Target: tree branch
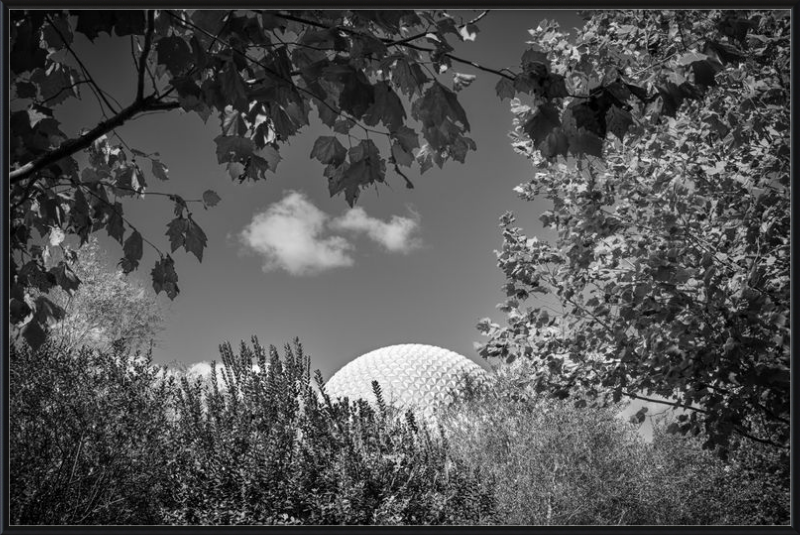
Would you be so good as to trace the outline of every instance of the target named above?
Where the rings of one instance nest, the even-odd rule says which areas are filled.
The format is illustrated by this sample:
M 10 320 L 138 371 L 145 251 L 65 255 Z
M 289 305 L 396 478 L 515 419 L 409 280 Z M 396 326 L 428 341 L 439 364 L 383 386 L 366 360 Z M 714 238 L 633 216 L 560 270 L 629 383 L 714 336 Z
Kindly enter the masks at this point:
M 17 169 L 10 172 L 9 177 L 11 184 L 15 184 L 27 178 L 54 163 L 79 151 L 87 148 L 97 139 L 120 126 L 139 113 L 150 111 L 175 109 L 179 107 L 179 102 L 161 102 L 151 97 L 135 101 L 135 102 L 109 119 L 101 122 L 91 130 L 79 137 L 65 141 L 57 148 L 48 152 Z
M 150 51 L 154 29 L 154 10 L 147 10 L 147 28 L 144 40 L 144 44 L 142 53 L 139 59 L 137 89 L 137 93 L 136 100 L 139 101 L 143 99 L 145 69 Z

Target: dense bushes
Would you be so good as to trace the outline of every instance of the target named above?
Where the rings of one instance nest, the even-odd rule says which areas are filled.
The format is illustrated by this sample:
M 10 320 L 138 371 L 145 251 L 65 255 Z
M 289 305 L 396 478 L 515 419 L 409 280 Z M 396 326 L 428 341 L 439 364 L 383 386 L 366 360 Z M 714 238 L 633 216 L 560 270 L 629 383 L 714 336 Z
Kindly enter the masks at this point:
M 221 347 L 223 373 L 212 373 L 210 382 L 171 377 L 148 366 L 147 360 L 84 350 L 71 355 L 51 350 L 14 350 L 12 357 L 12 524 L 142 524 L 470 524 L 490 521 L 493 507 L 491 485 L 449 457 L 446 444 L 412 418 L 398 419 L 386 411 L 374 411 L 365 404 L 336 403 L 317 395 L 310 380 L 310 364 L 298 342 L 287 348 L 282 360 L 273 346 L 268 353 L 255 340 L 252 350 L 243 344 L 237 356 L 228 345 Z
M 703 449 L 699 440 L 666 433 L 668 422 L 656 422 L 653 443 L 647 443 L 611 409 L 575 409 L 574 404 L 529 396 L 524 383 L 525 374 L 499 373 L 490 398 L 479 392 L 439 416 L 439 430 L 415 421 L 411 415 L 395 415 L 389 407 L 331 401 L 311 382 L 309 361 L 296 341 L 281 358 L 273 346 L 267 352 L 254 338 L 252 348 L 243 344 L 237 355 L 229 345 L 221 346 L 222 362 L 207 380 L 165 373 L 152 366 L 146 356 L 130 357 L 119 345 L 110 353 L 86 350 L 64 353 L 49 345 L 37 352 L 11 347 L 11 524 L 688 524 L 784 524 L 788 522 L 788 461 L 769 449 L 749 440 L 733 448 L 727 464 Z
M 777 449 L 745 440 L 733 448 L 727 464 L 702 447 L 702 439 L 667 433 L 669 418 L 654 421 L 654 440 L 649 444 L 636 431 L 634 426 L 618 417 L 619 407 L 576 409 L 573 401 L 561 401 L 532 396 L 525 385 L 526 370 L 496 374 L 492 399 L 475 398 L 452 408 L 442 417 L 443 425 L 450 437 L 454 457 L 473 467 L 478 467 L 495 482 L 497 517 L 504 524 L 548 525 L 593 524 L 661 525 L 714 524 L 740 525 L 789 524 L 789 487 L 788 460 Z

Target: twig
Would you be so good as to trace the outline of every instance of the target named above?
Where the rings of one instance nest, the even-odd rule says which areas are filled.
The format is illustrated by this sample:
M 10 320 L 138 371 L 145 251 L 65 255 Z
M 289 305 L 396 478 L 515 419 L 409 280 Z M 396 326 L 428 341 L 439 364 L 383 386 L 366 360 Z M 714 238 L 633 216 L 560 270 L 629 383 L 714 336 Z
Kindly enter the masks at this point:
M 95 88 L 98 94 L 98 98 L 102 100 L 112 113 L 118 113 L 105 97 L 105 93 L 94 80 L 86 67 L 78 55 L 73 50 L 65 37 L 54 23 L 49 15 L 45 15 L 46 18 L 51 27 L 56 31 L 64 44 L 65 47 L 76 60 L 91 86 Z M 102 103 L 101 105 L 101 112 L 102 110 Z
M 147 10 L 147 30 L 145 34 L 143 50 L 139 59 L 137 88 L 137 92 L 136 101 L 143 99 L 144 85 L 144 79 L 145 69 L 150 51 L 153 32 L 154 32 L 154 10 Z

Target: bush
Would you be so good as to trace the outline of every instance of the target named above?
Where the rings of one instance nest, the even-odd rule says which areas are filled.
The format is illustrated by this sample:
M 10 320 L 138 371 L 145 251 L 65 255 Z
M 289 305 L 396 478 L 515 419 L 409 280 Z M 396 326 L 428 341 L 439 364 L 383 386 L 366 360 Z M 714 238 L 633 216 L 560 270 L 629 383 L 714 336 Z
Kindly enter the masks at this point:
M 150 365 L 149 355 L 128 356 L 118 345 L 115 352 L 98 352 L 87 349 L 65 352 L 45 343 L 36 353 L 25 347 L 10 346 L 10 524 L 146 524 L 160 522 L 155 504 L 162 489 L 160 466 L 152 460 L 164 457 L 166 423 L 163 409 L 168 399 L 166 386 L 156 387 L 155 368 Z
M 286 348 L 283 360 L 272 346 L 268 356 L 254 337 L 252 350 L 243 344 L 237 356 L 228 345 L 222 347 L 223 384 L 218 384 L 216 369 L 208 386 L 183 380 L 175 401 L 179 416 L 169 441 L 180 446 L 166 463 L 174 499 L 164 505 L 163 516 L 170 524 L 432 524 L 485 522 L 492 515 L 491 490 L 461 463 L 450 460 L 445 443 L 417 424 L 411 415 L 403 422 L 364 403 L 332 402 L 326 395 L 316 393 L 310 379 L 310 364 L 298 342 Z
M 617 417 L 619 407 L 577 409 L 573 401 L 538 398 L 525 384 L 525 370 L 506 371 L 496 374 L 494 396 L 475 397 L 452 407 L 440 417 L 452 445 L 452 455 L 470 467 L 477 468 L 495 482 L 496 522 L 500 524 L 549 525 L 665 524 L 680 525 L 736 524 L 741 525 L 787 524 L 789 519 L 789 490 L 788 463 L 777 451 L 747 440 L 733 450 L 727 463 L 702 448 L 702 439 L 666 433 L 667 422 L 656 422 L 653 443 L 646 443 L 633 426 Z

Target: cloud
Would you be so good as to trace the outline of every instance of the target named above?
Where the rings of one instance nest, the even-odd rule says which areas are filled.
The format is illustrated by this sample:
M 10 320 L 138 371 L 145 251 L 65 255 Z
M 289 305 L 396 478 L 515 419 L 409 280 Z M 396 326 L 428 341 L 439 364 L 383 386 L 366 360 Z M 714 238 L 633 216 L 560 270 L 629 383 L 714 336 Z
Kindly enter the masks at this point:
M 315 206 L 301 192 L 289 191 L 283 199 L 270 205 L 264 212 L 254 215 L 253 220 L 239 233 L 242 243 L 263 258 L 263 270 L 268 271 L 281 269 L 295 276 L 314 275 L 329 269 L 352 266 L 355 248 L 352 242 L 338 233 L 345 232 L 363 235 L 380 244 L 386 251 L 394 253 L 406 253 L 420 246 L 420 241 L 416 234 L 419 228 L 419 215 L 413 212 L 411 217 L 392 216 L 388 222 L 370 216 L 360 207 L 349 210 L 339 217 L 333 218 Z
M 420 240 L 414 235 L 419 227 L 419 216 L 415 213 L 413 218 L 404 217 L 393 215 L 388 223 L 370 216 L 359 206 L 350 210 L 340 217 L 332 221 L 331 228 L 338 230 L 346 230 L 364 233 L 371 239 L 383 246 L 387 251 L 407 253 L 420 246 Z
M 251 223 L 241 232 L 241 239 L 247 246 L 262 256 L 264 260 L 263 270 L 267 271 L 282 269 L 293 275 L 312 275 L 328 269 L 353 265 L 354 260 L 348 253 L 354 247 L 344 238 L 339 236 L 321 237 L 328 216 L 311 203 L 301 192 L 289 192 L 282 200 L 269 206 L 265 212 L 255 215 Z

